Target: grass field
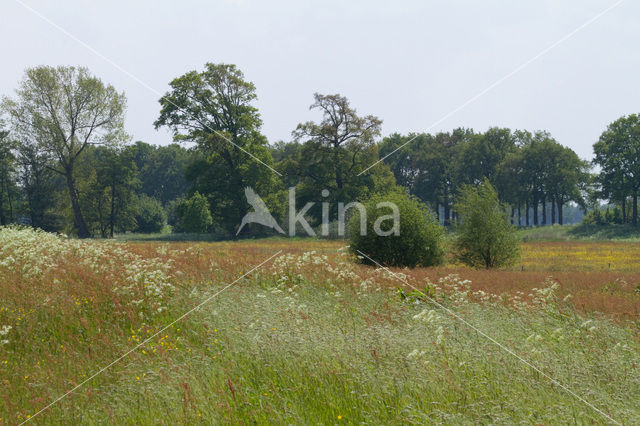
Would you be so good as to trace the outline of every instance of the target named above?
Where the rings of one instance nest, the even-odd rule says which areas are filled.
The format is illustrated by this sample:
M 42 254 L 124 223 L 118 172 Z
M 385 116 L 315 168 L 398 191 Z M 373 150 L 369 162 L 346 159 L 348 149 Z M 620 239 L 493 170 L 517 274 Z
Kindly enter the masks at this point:
M 632 225 L 593 225 L 580 223 L 573 225 L 558 225 L 539 227 L 523 228 L 519 230 L 520 237 L 525 241 L 608 241 L 612 240 L 632 242 L 640 242 L 640 228 Z
M 494 271 L 474 270 L 455 265 L 424 269 L 387 271 L 358 265 L 340 241 L 278 239 L 232 242 L 123 242 L 71 240 L 39 232 L 7 228 L 0 230 L 0 350 L 0 424 L 17 424 L 29 420 L 36 424 L 81 423 L 174 424 L 279 423 L 348 424 L 461 423 L 594 424 L 640 422 L 640 267 L 634 262 L 640 256 L 640 244 L 625 242 L 524 242 L 522 261 L 509 270 Z M 44 408 L 78 384 L 77 390 L 40 412 Z M 481 333 L 513 351 L 508 353 Z M 181 315 L 206 302 L 201 307 L 182 319 Z M 430 298 L 418 294 L 413 287 L 423 290 Z M 524 365 L 514 354 L 537 367 Z M 574 396 L 552 380 L 568 387 Z

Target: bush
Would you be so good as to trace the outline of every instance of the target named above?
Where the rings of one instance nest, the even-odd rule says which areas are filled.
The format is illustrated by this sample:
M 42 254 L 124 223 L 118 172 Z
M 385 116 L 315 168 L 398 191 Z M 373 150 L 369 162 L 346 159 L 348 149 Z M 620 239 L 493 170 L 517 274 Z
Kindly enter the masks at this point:
M 198 192 L 195 192 L 190 198 L 178 201 L 175 206 L 175 212 L 177 220 L 176 227 L 178 232 L 202 233 L 207 232 L 213 223 L 208 201 L 206 197 Z
M 509 223 L 505 207 L 500 203 L 496 192 L 486 178 L 484 183 L 477 186 L 467 185 L 463 186 L 455 205 L 459 217 L 454 244 L 455 258 L 465 264 L 475 267 L 491 268 L 504 266 L 514 263 L 519 257 L 519 243 L 514 226 Z
M 442 263 L 444 252 L 442 248 L 443 229 L 428 210 L 425 205 L 415 198 L 400 192 L 392 192 L 384 195 L 376 195 L 363 204 L 366 214 L 366 234 L 361 232 L 361 213 L 357 210 L 349 222 L 348 231 L 351 243 L 350 250 L 361 258 L 362 262 L 368 264 L 375 263 L 360 254 L 365 254 L 380 264 L 387 266 L 430 266 Z M 399 222 L 394 230 L 394 220 L 388 218 L 393 211 L 391 207 L 378 204 L 386 202 L 392 203 L 398 208 Z
M 166 214 L 160 202 L 154 198 L 144 195 L 140 195 L 138 203 L 138 210 L 135 219 L 137 224 L 134 232 L 147 233 L 161 232 L 166 222 Z
M 597 206 L 592 210 L 588 211 L 583 218 L 582 223 L 590 225 L 600 225 L 623 224 L 623 214 L 622 209 L 618 206 L 614 206 L 612 209 L 609 205 L 604 210 Z

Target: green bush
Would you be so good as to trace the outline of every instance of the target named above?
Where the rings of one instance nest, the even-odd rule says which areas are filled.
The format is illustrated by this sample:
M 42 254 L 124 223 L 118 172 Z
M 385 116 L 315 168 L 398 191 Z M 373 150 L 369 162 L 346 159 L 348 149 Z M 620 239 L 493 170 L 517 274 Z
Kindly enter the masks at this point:
M 583 218 L 582 223 L 590 225 L 600 225 L 623 224 L 623 214 L 622 209 L 618 206 L 611 207 L 607 205 L 606 209 L 601 209 L 598 205 L 593 209 L 588 211 Z
M 514 263 L 519 257 L 519 241 L 517 237 L 515 227 L 509 223 L 505 207 L 500 203 L 496 192 L 486 178 L 485 182 L 477 186 L 467 185 L 463 186 L 454 206 L 459 217 L 459 222 L 456 227 L 456 235 L 454 243 L 454 253 L 456 258 L 464 264 L 475 267 L 491 268 L 504 266 Z
M 136 216 L 135 215 L 136 225 L 135 232 L 146 233 L 156 233 L 162 231 L 162 230 L 166 223 L 166 214 L 160 202 L 154 198 L 144 195 L 140 195 L 138 203 L 138 208 Z
M 383 195 L 376 195 L 363 204 L 366 212 L 366 233 L 362 232 L 360 211 L 356 211 L 349 222 L 348 227 L 348 233 L 350 237 L 350 250 L 361 258 L 362 262 L 368 264 L 375 263 L 361 255 L 364 254 L 379 263 L 386 266 L 430 266 L 442 263 L 444 252 L 442 248 L 443 229 L 423 203 L 416 199 L 401 192 L 393 192 Z M 394 221 L 383 217 L 391 215 L 393 211 L 391 207 L 378 205 L 387 202 L 393 203 L 398 208 L 399 222 L 394 230 Z M 376 228 L 384 234 L 389 233 L 390 235 L 377 235 Z
M 208 201 L 205 196 L 196 191 L 190 198 L 178 201 L 175 206 L 175 212 L 177 220 L 176 229 L 178 232 L 203 233 L 209 230 L 213 223 Z

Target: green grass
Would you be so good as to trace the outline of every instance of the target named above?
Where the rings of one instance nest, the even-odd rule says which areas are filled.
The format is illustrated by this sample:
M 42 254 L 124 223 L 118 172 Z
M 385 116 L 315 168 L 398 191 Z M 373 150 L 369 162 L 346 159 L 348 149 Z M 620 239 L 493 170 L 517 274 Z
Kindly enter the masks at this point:
M 284 254 L 226 290 L 226 285 L 282 246 L 286 240 L 276 239 L 258 247 L 250 243 L 211 245 L 133 244 L 65 239 L 34 231 L 5 229 L 0 234 L 2 300 L 0 326 L 11 325 L 0 341 L 0 381 L 7 390 L 0 402 L 0 423 L 19 423 L 133 348 L 131 353 L 34 419 L 39 424 L 326 424 L 426 424 L 605 424 L 610 420 L 551 381 L 550 376 L 622 424 L 640 424 L 640 328 L 637 322 L 615 322 L 601 315 L 586 318 L 555 297 L 551 280 L 529 296 L 490 296 L 480 292 L 471 293 L 468 283 L 452 275 L 428 285 L 430 295 L 473 327 L 407 288 L 402 298 L 395 286 L 407 286 L 382 271 L 357 265 L 343 250 L 331 258 L 322 253 Z M 210 302 L 139 347 L 135 346 L 210 297 Z M 545 373 L 529 367 L 476 331 L 482 330 Z M 319 248 L 328 242 L 304 240 L 299 246 Z M 181 269 L 173 272 L 163 266 L 176 263 Z
M 547 241 L 551 242 L 562 241 L 617 241 L 640 242 L 640 226 L 626 225 L 594 225 L 578 224 L 576 225 L 560 225 L 518 228 L 518 236 L 525 242 L 537 241 L 542 242 Z M 220 234 L 173 233 L 169 232 L 147 234 L 129 233 L 116 235 L 116 240 L 125 241 L 131 241 L 188 242 L 207 242 L 229 240 L 228 236 L 224 237 Z M 448 241 L 454 237 L 453 229 L 449 229 L 445 236 Z M 291 239 L 284 236 L 267 237 L 267 239 Z M 294 240 L 309 239 L 310 237 L 301 236 L 292 238 Z M 247 239 L 246 236 L 239 239 Z M 266 237 L 255 237 L 262 239 Z M 345 238 L 334 238 L 340 240 Z
M 562 225 L 544 226 L 528 228 L 519 228 L 518 233 L 523 241 L 609 241 L 613 240 L 620 241 L 635 242 L 640 241 L 640 226 L 626 225 L 596 225 L 578 224 L 576 225 Z
M 107 375 L 113 379 L 91 393 L 100 396 L 91 398 L 84 391 L 51 409 L 46 422 L 103 423 L 125 418 L 130 424 L 188 424 L 201 420 L 206 423 L 309 424 L 361 423 L 370 424 L 442 423 L 453 424 L 586 424 L 603 424 L 607 419 L 445 312 L 427 302 L 401 300 L 394 290 L 375 288 L 347 288 L 304 278 L 277 282 L 267 275 L 246 282 L 216 297 L 206 308 L 169 332 L 170 340 L 182 342 L 169 361 L 142 354 L 115 367 Z M 559 306 L 549 297 L 538 307 L 507 308 L 497 302 L 469 302 L 463 290 L 438 299 L 479 329 L 483 330 L 617 420 L 629 424 L 640 422 L 640 378 L 637 361 L 640 350 L 637 331 L 599 318 L 588 321 Z M 196 300 L 204 300 L 208 294 L 194 294 Z

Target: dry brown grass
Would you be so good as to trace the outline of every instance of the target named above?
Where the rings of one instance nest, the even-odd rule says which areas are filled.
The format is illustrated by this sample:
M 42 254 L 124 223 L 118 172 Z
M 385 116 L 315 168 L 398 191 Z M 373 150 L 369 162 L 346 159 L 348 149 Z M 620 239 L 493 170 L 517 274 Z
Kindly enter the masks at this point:
M 548 277 L 559 284 L 559 295 L 563 297 L 569 294 L 576 309 L 582 312 L 598 312 L 612 315 L 618 319 L 640 319 L 640 243 L 555 242 L 523 243 L 521 261 L 509 270 L 477 270 L 454 264 L 432 268 L 417 268 L 413 270 L 400 270 L 410 277 L 410 284 L 423 287 L 425 277 L 433 281 L 450 274 L 456 274 L 471 281 L 472 290 L 481 290 L 498 295 L 504 293 L 513 294 L 518 291 L 528 294 L 533 288 L 540 288 Z M 278 250 L 288 253 L 300 254 L 310 251 L 328 255 L 332 264 L 340 247 L 344 247 L 346 242 L 337 241 L 299 240 L 295 241 L 281 240 L 248 241 L 198 244 L 198 254 L 188 258 L 174 259 L 179 270 L 188 271 L 189 279 L 198 280 L 207 279 L 208 265 L 213 259 L 229 278 L 237 276 L 239 272 L 259 263 Z M 155 254 L 159 243 L 129 243 L 130 249 L 146 256 Z M 171 248 L 183 249 L 193 244 L 187 243 L 170 243 Z M 404 286 L 400 281 L 388 281 L 391 286 Z

